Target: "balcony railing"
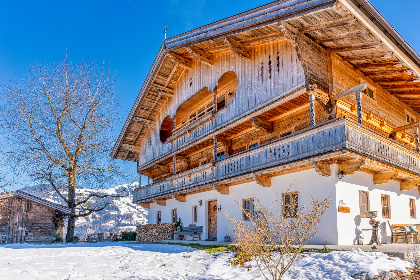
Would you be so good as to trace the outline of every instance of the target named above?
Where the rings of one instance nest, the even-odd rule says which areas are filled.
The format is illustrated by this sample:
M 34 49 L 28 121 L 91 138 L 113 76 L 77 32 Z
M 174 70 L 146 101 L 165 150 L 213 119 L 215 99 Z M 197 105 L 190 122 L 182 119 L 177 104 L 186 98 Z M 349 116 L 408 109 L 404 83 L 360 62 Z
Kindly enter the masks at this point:
M 332 152 L 342 149 L 348 150 L 413 173 L 420 176 L 420 154 L 406 147 L 399 143 L 384 136 L 349 119 L 337 119 L 271 142 L 253 149 L 232 155 L 222 160 L 184 172 L 165 180 L 134 190 L 134 201 L 150 199 L 157 196 L 173 193 L 178 191 L 203 185 L 213 184 L 218 181 L 297 161 Z

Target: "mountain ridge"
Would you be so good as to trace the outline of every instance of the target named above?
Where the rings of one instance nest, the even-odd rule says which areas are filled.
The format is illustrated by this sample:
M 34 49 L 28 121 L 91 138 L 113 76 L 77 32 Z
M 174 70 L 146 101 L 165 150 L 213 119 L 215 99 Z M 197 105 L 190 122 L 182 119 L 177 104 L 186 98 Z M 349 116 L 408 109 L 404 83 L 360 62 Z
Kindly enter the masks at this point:
M 93 213 L 86 217 L 81 217 L 76 220 L 75 236 L 82 240 L 86 239 L 88 235 L 99 233 L 109 232 L 113 233 L 123 231 L 135 231 L 136 225 L 147 223 L 147 211 L 139 205 L 134 204 L 132 201 L 133 190 L 139 185 L 136 181 L 132 183 L 119 185 L 108 189 L 101 189 L 99 190 L 83 188 L 77 188 L 76 193 L 77 197 L 84 197 L 92 193 L 96 193 L 110 195 L 115 195 L 125 193 L 128 195 L 122 197 L 92 198 L 92 205 L 98 204 L 99 205 L 105 201 L 109 203 L 103 210 Z M 20 190 L 52 202 L 66 205 L 64 201 L 52 187 L 48 185 L 36 185 L 38 186 L 26 187 Z M 67 220 L 64 225 L 67 226 Z M 64 233 L 66 232 L 66 228 L 64 228 Z

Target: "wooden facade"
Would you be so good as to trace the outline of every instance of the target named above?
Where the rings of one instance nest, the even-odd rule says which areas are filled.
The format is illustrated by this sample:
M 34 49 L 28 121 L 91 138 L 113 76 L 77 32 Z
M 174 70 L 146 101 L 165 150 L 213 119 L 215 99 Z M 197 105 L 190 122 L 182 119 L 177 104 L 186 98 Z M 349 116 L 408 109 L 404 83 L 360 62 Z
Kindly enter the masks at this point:
M 133 199 L 146 207 L 155 202 L 162 206 L 169 199 L 185 200 L 186 195 L 214 189 L 228 195 L 230 186 L 252 181 L 269 188 L 271 177 L 312 168 L 323 176 L 331 176 L 330 164 L 337 164 L 343 177 L 360 170 L 374 175 L 375 185 L 392 180 L 401 181 L 401 191 L 418 188 L 420 181 L 419 127 L 420 123 L 420 58 L 369 2 L 362 0 L 292 0 L 275 2 L 165 40 L 115 145 L 111 157 L 138 162 L 138 173 L 147 176 L 155 183 L 136 189 Z
M 0 241 L 4 243 L 48 243 L 58 236 L 63 237 L 64 218 L 71 212 L 67 207 L 57 204 L 48 201 L 20 191 L 13 191 L 0 194 Z

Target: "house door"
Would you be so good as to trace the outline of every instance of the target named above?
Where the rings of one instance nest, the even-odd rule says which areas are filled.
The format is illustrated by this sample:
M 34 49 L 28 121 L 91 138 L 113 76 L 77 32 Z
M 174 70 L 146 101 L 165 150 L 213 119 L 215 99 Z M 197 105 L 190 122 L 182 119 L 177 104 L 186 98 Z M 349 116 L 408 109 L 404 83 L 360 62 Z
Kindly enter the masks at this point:
M 217 240 L 217 200 L 213 200 L 208 202 L 208 239 L 211 240 Z

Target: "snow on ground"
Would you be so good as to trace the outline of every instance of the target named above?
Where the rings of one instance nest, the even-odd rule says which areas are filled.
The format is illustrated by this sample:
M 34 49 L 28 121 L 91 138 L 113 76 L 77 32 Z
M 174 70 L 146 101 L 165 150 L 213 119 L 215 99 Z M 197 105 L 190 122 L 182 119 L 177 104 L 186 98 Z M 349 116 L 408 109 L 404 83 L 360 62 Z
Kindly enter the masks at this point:
M 202 250 L 196 250 L 184 246 L 160 244 L 129 244 L 105 242 L 93 244 L 83 244 L 31 245 L 23 244 L 0 246 L 0 280 L 21 280 L 40 279 L 44 280 L 55 279 L 102 279 L 106 280 L 131 279 L 148 279 L 153 280 L 162 279 L 187 279 L 191 280 L 218 279 L 264 279 L 253 261 L 250 269 L 242 267 L 230 265 L 230 259 L 234 257 L 234 253 L 229 252 L 210 254 Z M 380 271 L 398 270 L 405 271 L 411 264 L 396 258 L 391 258 L 381 253 L 375 253 L 352 250 L 353 251 L 338 251 L 327 254 L 316 253 L 306 254 L 295 262 L 284 279 L 354 279 L 349 277 L 359 272 L 369 272 L 372 276 Z

